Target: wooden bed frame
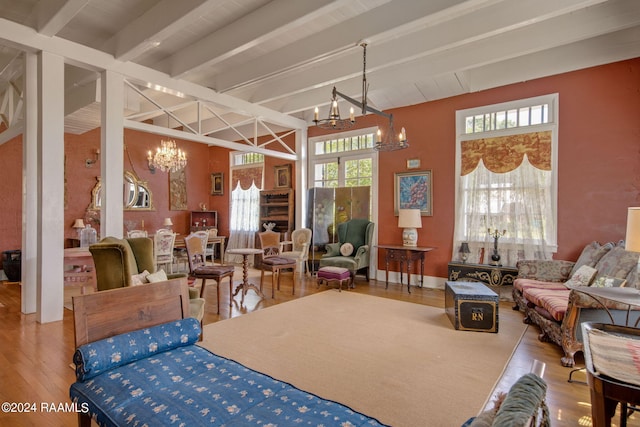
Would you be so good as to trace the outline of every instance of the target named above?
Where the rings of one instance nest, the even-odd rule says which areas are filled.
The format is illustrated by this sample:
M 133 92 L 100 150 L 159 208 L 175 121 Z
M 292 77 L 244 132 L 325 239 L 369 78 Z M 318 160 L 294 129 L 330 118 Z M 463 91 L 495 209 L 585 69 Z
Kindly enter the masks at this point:
M 76 348 L 85 344 L 120 334 L 188 317 L 190 316 L 188 286 L 184 277 L 171 280 L 103 291 L 73 297 L 75 340 Z

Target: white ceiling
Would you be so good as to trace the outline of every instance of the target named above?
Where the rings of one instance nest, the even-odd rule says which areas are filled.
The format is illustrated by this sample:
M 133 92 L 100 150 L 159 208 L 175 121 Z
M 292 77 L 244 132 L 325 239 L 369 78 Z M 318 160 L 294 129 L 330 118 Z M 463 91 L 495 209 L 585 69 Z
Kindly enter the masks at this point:
M 268 116 L 271 110 L 311 122 L 315 105 L 321 107 L 321 116 L 326 114 L 332 87 L 360 101 L 362 94 L 363 52 L 360 42 L 367 41 L 368 103 L 376 109 L 386 110 L 640 56 L 640 1 L 632 0 L 179 0 L 0 0 L 0 92 L 5 94 L 4 120 L 7 113 L 7 88 L 22 88 L 22 52 L 53 48 L 66 58 L 66 131 L 80 133 L 99 125 L 99 92 L 94 85 L 100 70 L 111 66 L 125 74 L 133 89 L 127 91 L 125 113 L 130 121 L 152 120 L 158 125 L 195 127 L 199 110 L 203 133 L 227 140 L 241 139 L 229 126 L 255 125 L 251 118 Z M 149 90 L 152 85 L 174 88 L 174 92 Z M 180 83 L 188 82 L 189 93 L 178 94 Z M 169 120 L 166 108 L 180 104 Z M 184 102 L 204 99 L 205 103 Z

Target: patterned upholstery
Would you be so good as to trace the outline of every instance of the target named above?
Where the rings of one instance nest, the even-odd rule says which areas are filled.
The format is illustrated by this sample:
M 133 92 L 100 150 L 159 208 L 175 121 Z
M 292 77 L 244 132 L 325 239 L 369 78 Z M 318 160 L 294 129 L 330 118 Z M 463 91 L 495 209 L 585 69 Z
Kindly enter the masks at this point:
M 218 356 L 194 344 L 200 331 L 199 323 L 191 318 L 178 321 L 110 338 L 80 347 L 74 358 L 80 372 L 86 372 L 70 388 L 71 399 L 81 408 L 87 408 L 97 423 L 102 426 L 130 425 L 133 419 L 137 425 L 236 426 L 265 425 L 306 425 L 381 426 L 379 422 L 340 404 L 300 390 L 291 385 L 250 369 L 231 360 Z
M 537 306 L 540 306 L 550 313 L 554 320 L 558 321 L 562 321 L 565 315 L 567 308 L 570 290 L 565 288 L 564 290 L 552 289 L 529 288 L 523 291 L 523 294 L 526 299 Z

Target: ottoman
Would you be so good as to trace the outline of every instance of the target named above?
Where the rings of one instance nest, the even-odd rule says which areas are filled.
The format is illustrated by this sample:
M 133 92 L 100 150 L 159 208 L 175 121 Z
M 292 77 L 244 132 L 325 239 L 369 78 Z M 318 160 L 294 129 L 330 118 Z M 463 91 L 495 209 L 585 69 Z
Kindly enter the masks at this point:
M 323 283 L 328 284 L 336 282 L 339 284 L 339 291 L 341 291 L 343 283 L 345 283 L 347 290 L 349 287 L 353 287 L 353 283 L 352 278 L 350 271 L 346 268 L 330 266 L 326 266 L 320 268 L 317 273 L 317 277 L 318 287 Z
M 456 330 L 462 330 L 491 332 L 498 333 L 498 295 L 486 286 L 479 282 L 447 281 L 445 285 L 445 311 L 454 326 Z

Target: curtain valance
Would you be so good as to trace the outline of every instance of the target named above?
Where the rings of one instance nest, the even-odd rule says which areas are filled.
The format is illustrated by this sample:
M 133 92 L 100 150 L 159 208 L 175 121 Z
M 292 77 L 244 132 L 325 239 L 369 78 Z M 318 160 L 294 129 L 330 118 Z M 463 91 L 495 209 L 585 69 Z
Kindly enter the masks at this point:
M 235 189 L 239 182 L 241 189 L 247 190 L 251 187 L 252 183 L 255 183 L 256 187 L 261 188 L 262 184 L 263 166 L 235 168 L 232 171 L 232 183 L 231 188 Z
M 477 168 L 480 160 L 482 160 L 486 168 L 495 173 L 505 173 L 515 170 L 521 165 L 525 155 L 533 166 L 542 170 L 551 171 L 551 149 L 552 131 L 543 131 L 521 134 L 471 140 L 461 142 L 461 176 L 467 175 Z

